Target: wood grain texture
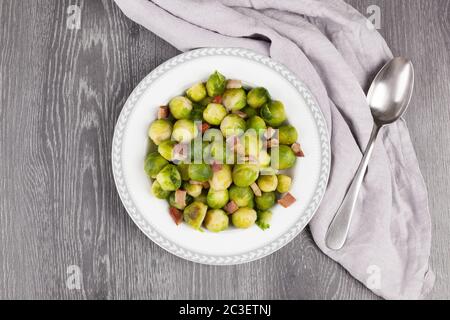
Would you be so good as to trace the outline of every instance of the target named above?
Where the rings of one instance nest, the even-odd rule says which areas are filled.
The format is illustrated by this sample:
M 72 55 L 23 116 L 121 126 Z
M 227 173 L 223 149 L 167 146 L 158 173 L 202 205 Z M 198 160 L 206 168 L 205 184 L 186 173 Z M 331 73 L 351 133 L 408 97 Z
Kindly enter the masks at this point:
M 162 250 L 143 235 L 127 215 L 116 192 L 112 176 L 110 152 L 114 127 L 120 111 L 128 96 L 141 79 L 162 62 L 177 54 L 177 50 L 148 31 L 128 20 L 110 0 L 81 1 L 59 0 L 0 0 L 0 299 L 228 299 L 372 299 L 376 297 L 317 249 L 307 230 L 284 248 L 267 258 L 244 265 L 227 267 L 205 266 L 184 261 Z M 433 228 L 432 265 L 438 277 L 432 297 L 450 299 L 450 259 L 448 250 L 450 222 L 449 178 L 450 174 L 450 132 L 447 128 L 450 118 L 450 0 L 349 0 L 362 13 L 370 5 L 379 5 L 382 12 L 381 32 L 396 54 L 408 55 L 414 60 L 418 77 L 412 106 L 407 118 L 422 170 L 429 189 Z M 82 26 L 80 30 L 70 30 L 66 28 L 67 7 L 75 2 L 82 8 Z M 66 287 L 67 269 L 71 264 L 80 266 L 83 277 L 81 290 L 70 290 Z

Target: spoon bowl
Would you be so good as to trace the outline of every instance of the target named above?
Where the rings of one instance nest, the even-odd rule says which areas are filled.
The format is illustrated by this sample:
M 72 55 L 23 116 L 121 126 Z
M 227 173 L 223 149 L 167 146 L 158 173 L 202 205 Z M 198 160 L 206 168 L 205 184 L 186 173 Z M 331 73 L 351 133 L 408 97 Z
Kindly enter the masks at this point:
M 399 119 L 405 112 L 409 104 L 413 92 L 414 82 L 414 69 L 411 61 L 403 57 L 399 57 L 393 59 L 382 68 L 375 78 L 369 90 L 367 98 L 375 123 L 380 126 L 392 123 Z

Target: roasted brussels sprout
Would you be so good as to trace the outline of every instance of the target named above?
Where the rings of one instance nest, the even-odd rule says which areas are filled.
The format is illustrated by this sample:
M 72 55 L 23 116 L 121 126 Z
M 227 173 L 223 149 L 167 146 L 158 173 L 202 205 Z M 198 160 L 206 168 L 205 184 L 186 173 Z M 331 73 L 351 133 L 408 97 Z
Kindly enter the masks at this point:
M 284 106 L 280 101 L 271 101 L 262 106 L 260 113 L 261 117 L 264 119 L 267 124 L 273 127 L 278 127 L 286 120 L 286 116 Z
M 207 205 L 203 203 L 198 201 L 194 201 L 194 202 L 185 208 L 183 213 L 184 219 L 185 222 L 198 231 L 201 227 L 203 222 L 206 215 L 206 213 L 208 209 Z
M 161 186 L 158 181 L 155 180 L 152 184 L 151 191 L 154 196 L 159 199 L 166 199 L 169 197 L 170 193 L 170 191 L 166 191 L 161 188 Z
M 247 118 L 250 118 L 254 116 L 258 115 L 258 114 L 257 110 L 247 105 L 247 106 L 242 109 L 241 111 L 245 113 L 247 116 Z
M 247 127 L 247 129 L 252 129 L 256 131 L 258 133 L 267 128 L 265 121 L 260 117 L 255 115 L 249 118 L 246 123 Z
M 183 185 L 183 189 L 186 190 L 187 194 L 194 198 L 196 198 L 200 196 L 202 192 L 203 188 L 204 187 L 200 184 L 191 184 L 188 182 L 184 182 Z
M 180 96 L 173 98 L 169 103 L 170 112 L 175 119 L 188 119 L 193 108 L 192 102 L 187 98 L 185 97 Z
M 281 145 L 279 146 L 271 149 L 271 155 L 272 167 L 275 169 L 279 170 L 283 170 L 291 168 L 295 165 L 297 159 L 294 153 L 291 148 L 285 145 Z
M 271 192 L 276 190 L 278 185 L 278 180 L 276 175 L 265 175 L 259 177 L 257 183 L 262 192 Z
M 220 130 L 221 128 L 222 133 L 225 137 L 236 136 L 238 136 L 245 132 L 246 128 L 246 123 L 244 119 L 235 114 L 230 114 L 224 118 L 220 125 Z
M 189 176 L 188 170 L 189 166 L 188 164 L 181 162 L 177 164 L 177 168 L 180 173 L 181 177 L 183 181 L 188 181 L 190 179 Z
M 265 104 L 266 103 L 270 101 L 270 96 L 268 92 L 265 88 L 260 87 L 252 89 L 248 94 L 247 99 L 247 104 L 253 108 L 259 108 Z
M 205 121 L 212 125 L 219 125 L 226 116 L 227 112 L 224 106 L 220 104 L 212 103 L 210 103 L 206 108 L 203 113 L 203 117 Z
M 169 205 L 180 210 L 183 210 L 185 207 L 193 202 L 193 197 L 189 195 L 186 195 L 185 204 L 184 206 L 177 203 L 176 198 L 176 192 L 171 192 L 168 198 Z
M 208 211 L 204 220 L 204 225 L 209 231 L 214 232 L 219 232 L 223 231 L 227 229 L 229 225 L 229 218 L 225 212 L 225 211 L 218 209 L 214 209 L 216 210 L 210 210 Z
M 231 185 L 232 181 L 232 177 L 231 168 L 229 165 L 223 164 L 221 169 L 214 172 L 210 180 L 209 179 L 210 188 L 213 190 L 226 190 Z
M 233 224 L 236 228 L 240 228 L 244 229 L 253 226 L 257 218 L 257 214 L 256 211 L 250 208 L 241 208 L 232 214 L 232 218 L 231 219 Z
M 172 138 L 176 141 L 184 143 L 190 142 L 191 140 L 195 139 L 198 134 L 198 129 L 192 120 L 184 119 L 180 120 L 178 120 L 174 125 L 172 134 Z
M 290 191 L 291 186 L 292 182 L 292 178 L 286 175 L 281 174 L 277 176 L 278 180 L 277 191 L 280 193 L 285 193 Z
M 175 165 L 168 164 L 159 172 L 156 178 L 157 182 L 160 184 L 161 188 L 165 191 L 174 191 L 180 188 L 181 184 L 181 178 L 180 174 Z
M 176 144 L 176 142 L 169 140 L 162 142 L 158 147 L 158 151 L 160 155 L 166 159 L 166 160 L 171 161 L 173 160 L 173 150 Z
M 274 192 L 263 192 L 261 196 L 259 197 L 255 197 L 256 207 L 260 210 L 268 210 L 272 208 L 275 205 L 276 201 L 276 196 Z
M 297 140 L 298 139 L 298 135 L 297 131 L 294 126 L 289 125 L 285 125 L 287 126 L 281 126 L 279 129 L 279 143 L 282 144 L 286 145 L 290 145 L 294 144 Z
M 151 125 L 148 132 L 148 135 L 153 142 L 157 145 L 158 145 L 162 142 L 170 139 L 172 132 L 172 124 L 167 120 L 163 119 L 159 119 L 159 120 L 154 121 Z
M 156 176 L 168 163 L 168 161 L 161 156 L 158 152 L 152 152 L 146 157 L 144 165 L 144 169 L 148 176 L 153 179 L 157 177 Z
M 237 89 L 227 89 L 223 95 L 223 104 L 228 111 L 237 111 L 243 109 L 246 105 L 246 95 L 245 91 L 241 88 Z
M 250 207 L 253 202 L 254 197 L 254 193 L 250 187 L 239 187 L 235 185 L 233 185 L 229 190 L 229 194 L 230 200 L 234 201 L 238 207 Z
M 226 88 L 226 80 L 224 76 L 217 71 L 211 75 L 208 80 L 206 86 L 208 94 L 211 97 L 219 96 L 223 94 Z
M 203 163 L 199 164 L 190 164 L 189 167 L 189 175 L 190 179 L 196 181 L 201 182 L 205 182 L 209 180 L 212 176 L 213 173 L 211 168 L 210 165 Z
M 228 203 L 229 199 L 229 194 L 227 189 L 219 191 L 214 190 L 210 189 L 207 196 L 207 203 L 210 208 L 215 209 L 219 209 L 223 207 Z
M 234 184 L 240 187 L 247 187 L 249 186 L 256 181 L 259 175 L 259 169 L 257 165 L 249 164 L 238 164 L 234 166 L 234 167 L 232 175 Z
M 206 97 L 207 94 L 205 86 L 203 83 L 198 83 L 196 84 L 187 90 L 186 94 L 189 99 L 195 102 L 199 102 Z
M 270 224 L 272 217 L 272 212 L 267 210 L 268 211 L 260 211 L 259 213 L 258 211 L 256 224 L 263 230 L 268 230 L 266 229 L 270 228 Z

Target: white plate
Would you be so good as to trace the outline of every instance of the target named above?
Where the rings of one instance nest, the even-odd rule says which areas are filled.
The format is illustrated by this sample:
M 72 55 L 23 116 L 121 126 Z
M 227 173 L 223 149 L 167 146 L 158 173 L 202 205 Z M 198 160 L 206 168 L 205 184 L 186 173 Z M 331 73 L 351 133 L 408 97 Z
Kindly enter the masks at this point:
M 121 113 L 114 133 L 112 156 L 114 178 L 122 201 L 131 218 L 148 237 L 163 248 L 179 257 L 200 263 L 218 265 L 228 265 L 248 262 L 264 257 L 283 247 L 301 232 L 313 216 L 321 201 L 328 181 L 330 162 L 330 150 L 328 134 L 323 116 L 309 90 L 285 67 L 266 57 L 247 50 L 235 48 L 207 48 L 184 53 L 168 61 L 157 68 L 142 81 L 130 96 Z M 150 192 L 151 184 L 143 170 L 144 160 L 148 151 L 148 140 L 147 133 L 150 123 L 155 119 L 158 107 L 167 104 L 171 97 L 178 95 L 193 84 L 208 77 L 216 69 L 228 78 L 239 79 L 253 86 L 262 86 L 268 89 L 274 99 L 283 101 L 290 122 L 299 132 L 299 139 L 307 157 L 298 160 L 293 171 L 293 185 L 291 193 L 297 198 L 297 202 L 286 210 L 278 205 L 273 209 L 273 218 L 270 229 L 263 231 L 256 226 L 246 230 L 231 229 L 221 233 L 201 232 L 195 231 L 185 224 L 176 226 L 169 215 L 167 202 L 152 197 Z

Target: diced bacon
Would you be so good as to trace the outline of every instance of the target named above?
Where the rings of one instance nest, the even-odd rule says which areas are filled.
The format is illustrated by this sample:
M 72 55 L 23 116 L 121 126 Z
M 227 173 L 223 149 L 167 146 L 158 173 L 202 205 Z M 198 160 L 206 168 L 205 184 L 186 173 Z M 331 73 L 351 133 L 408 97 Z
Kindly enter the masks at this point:
M 206 132 L 209 128 L 210 129 L 211 126 L 207 123 L 206 122 L 202 122 L 200 130 L 202 133 L 202 134 Z
M 289 193 L 286 193 L 282 198 L 278 200 L 278 203 L 284 207 L 284 208 L 288 208 L 289 207 L 294 203 L 296 202 L 296 198 Z
M 233 201 L 231 201 L 224 207 L 225 211 L 229 214 L 232 214 L 238 210 L 239 208 L 237 204 Z
M 255 196 L 260 197 L 262 196 L 262 193 L 259 187 L 256 183 L 252 183 L 250 186 L 253 191 L 255 195 Z
M 166 106 L 161 106 L 158 111 L 158 119 L 167 119 L 169 116 L 170 112 L 168 107 Z
M 221 170 L 222 170 L 223 166 L 223 165 L 214 161 L 213 162 L 211 166 L 213 171 L 213 172 L 217 172 Z
M 240 80 L 228 80 L 226 89 L 237 89 L 242 88 L 242 81 Z
M 268 127 L 265 132 L 264 134 L 264 138 L 268 140 L 270 140 L 274 135 L 276 131 L 272 127 Z
M 187 159 L 188 155 L 188 145 L 186 144 L 178 144 L 174 146 L 172 154 L 173 158 L 173 160 L 178 161 L 182 161 Z
M 304 157 L 305 155 L 302 149 L 300 144 L 298 143 L 294 143 L 291 147 L 294 153 L 297 157 Z
M 220 104 L 222 104 L 222 96 L 217 96 L 213 98 L 213 103 Z
M 175 193 L 175 201 L 179 207 L 184 208 L 186 205 L 186 198 L 187 192 L 184 190 L 178 189 Z
M 235 114 L 239 116 L 239 117 L 243 119 L 247 118 L 247 114 L 244 112 L 240 111 L 236 111 L 232 113 Z
M 169 213 L 173 220 L 176 224 L 176 225 L 180 225 L 182 223 L 183 219 L 183 213 L 179 209 L 172 207 L 169 208 Z

